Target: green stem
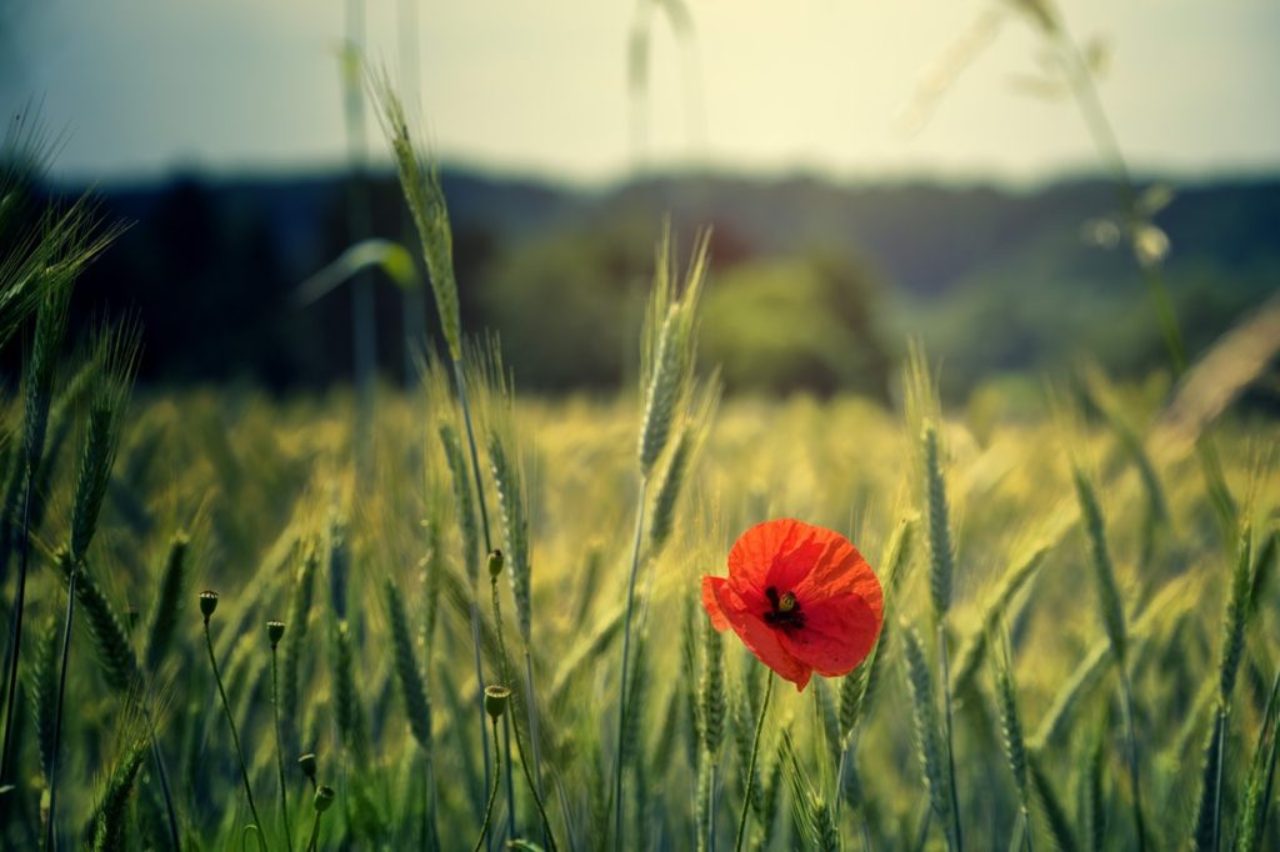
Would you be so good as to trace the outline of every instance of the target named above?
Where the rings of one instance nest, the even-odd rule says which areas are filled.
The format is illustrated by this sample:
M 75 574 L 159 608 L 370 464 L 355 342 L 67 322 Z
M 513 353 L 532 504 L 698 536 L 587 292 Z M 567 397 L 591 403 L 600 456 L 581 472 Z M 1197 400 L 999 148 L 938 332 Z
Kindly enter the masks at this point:
M 315 852 L 317 847 L 320 823 L 322 812 L 317 810 L 314 817 L 313 826 L 309 841 L 306 848 L 307 852 Z
M 223 709 L 231 732 L 236 753 L 249 806 L 255 822 L 259 828 L 258 834 L 260 847 L 266 852 L 268 848 L 265 838 L 264 823 L 260 817 L 253 798 L 250 781 L 237 730 L 231 709 L 220 674 L 211 637 L 208 617 L 204 617 L 204 631 L 208 654 L 218 688 Z
M 623 757 L 622 743 L 624 739 L 627 708 L 627 691 L 632 624 L 636 583 L 639 567 L 645 511 L 647 499 L 647 478 L 642 475 L 640 481 L 632 555 L 627 588 L 626 607 L 623 629 L 622 662 L 619 679 L 619 714 L 617 744 L 618 753 L 615 763 L 615 773 L 613 789 L 613 797 L 615 805 L 615 842 L 621 843 L 623 809 L 622 794 Z
M 30 545 L 29 537 L 32 495 L 35 477 L 35 468 L 28 463 L 21 534 L 18 540 L 19 554 L 19 569 L 9 645 L 6 701 L 4 723 L 3 745 L 0 751 L 0 786 L 7 781 L 13 747 L 16 696 L 18 684 L 19 661 Z M 0 542 L 0 547 L 9 548 L 10 542 Z
M 510 682 L 497 576 L 491 576 L 491 595 L 498 646 L 500 675 L 500 683 L 510 689 Z M 503 734 L 503 749 L 506 755 L 505 779 L 508 808 L 508 831 L 511 838 L 516 838 L 514 788 L 511 763 L 510 738 L 510 714 L 504 717 Z M 495 732 L 495 747 L 497 741 Z
M 1129 679 L 1121 661 L 1120 675 L 1123 709 L 1126 730 L 1128 762 L 1131 790 L 1133 816 L 1138 852 L 1145 852 L 1145 829 L 1140 792 L 1139 768 L 1136 738 L 1133 715 L 1133 702 Z
M 487 507 L 465 376 L 461 358 L 453 358 L 452 363 L 458 397 L 461 405 L 478 505 L 480 510 L 485 549 L 486 554 L 492 551 Z M 486 786 L 489 780 L 490 764 L 490 749 L 484 724 L 484 683 L 480 634 L 479 608 L 473 593 L 471 613 L 476 675 L 478 688 L 478 702 L 480 709 L 481 738 L 484 760 Z M 493 745 L 495 752 L 499 746 L 495 737 Z M 469 559 L 478 558 L 478 554 L 468 554 Z
M 1213 810 L 1211 842 L 1210 848 L 1214 850 L 1219 849 L 1224 761 L 1225 755 L 1225 740 L 1227 717 L 1227 707 L 1224 703 L 1219 705 L 1217 714 L 1215 735 L 1217 739 L 1216 750 L 1215 783 Z
M 57 762 L 64 705 L 65 691 L 75 605 L 75 587 L 80 565 L 73 563 L 70 572 L 66 613 L 61 654 L 59 679 L 50 763 L 49 791 L 50 795 L 44 847 L 47 852 L 56 852 L 56 813 L 58 785 L 57 780 Z
M 758 754 L 762 731 L 776 677 L 775 673 L 770 669 L 767 681 L 766 690 L 756 723 L 751 752 L 747 772 L 745 793 L 739 820 L 735 845 L 735 852 L 741 852 L 745 841 L 746 825 L 755 779 Z
M 948 646 L 944 624 L 940 618 L 937 627 L 937 634 L 939 649 L 939 661 L 944 703 L 944 714 L 949 781 L 948 786 L 951 799 L 952 823 L 951 827 L 953 847 L 956 852 L 962 850 L 963 846 L 954 756 L 953 723 L 952 701 L 949 672 Z
M 283 741 L 280 717 L 277 654 L 277 643 L 273 642 L 271 646 L 272 670 L 272 696 L 279 782 L 281 805 L 287 848 L 293 849 L 287 794 L 283 752 Z
M 495 766 L 494 777 L 486 807 L 480 835 L 473 848 L 473 852 L 479 852 L 483 848 L 484 842 L 490 827 L 494 805 L 500 784 L 500 774 L 499 767 Z M 495 717 L 492 721 L 492 729 L 494 741 L 497 742 L 497 721 Z M 501 762 L 501 755 L 495 752 L 495 760 L 499 765 Z

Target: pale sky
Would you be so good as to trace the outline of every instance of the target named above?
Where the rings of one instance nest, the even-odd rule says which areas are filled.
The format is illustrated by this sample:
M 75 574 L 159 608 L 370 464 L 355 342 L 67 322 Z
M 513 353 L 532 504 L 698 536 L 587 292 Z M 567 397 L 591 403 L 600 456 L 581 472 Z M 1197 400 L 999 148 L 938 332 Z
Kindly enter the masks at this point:
M 1070 103 L 1045 101 L 1016 90 L 1011 81 L 1036 69 L 1039 44 L 1022 20 L 1010 19 L 939 104 L 931 121 L 916 135 L 904 135 L 894 121 L 924 74 L 990 4 L 968 0 L 687 0 L 697 28 L 697 82 L 663 19 L 654 28 L 647 150 L 657 165 L 698 161 L 724 169 L 778 174 L 802 168 L 850 178 L 889 179 L 908 175 L 1039 180 L 1092 165 L 1092 147 Z M 345 145 L 337 50 L 344 33 L 344 0 L 0 0 L 0 106 L 10 115 L 28 100 L 42 101 L 45 123 L 66 136 L 54 170 L 65 176 L 103 180 L 196 168 L 225 172 L 324 167 L 342 161 Z M 498 170 L 593 182 L 623 178 L 634 165 L 626 81 L 626 49 L 637 0 L 423 0 L 417 4 L 421 70 L 419 92 L 430 138 L 445 159 Z M 1138 168 L 1195 175 L 1280 168 L 1280 3 L 1275 0 L 1063 0 L 1066 22 L 1081 40 L 1104 35 L 1113 51 L 1101 93 L 1129 157 Z M 398 74 L 397 16 L 410 0 L 367 0 L 367 57 Z M 697 129 L 687 121 L 691 92 L 703 104 Z M 385 151 L 370 120 L 371 150 Z

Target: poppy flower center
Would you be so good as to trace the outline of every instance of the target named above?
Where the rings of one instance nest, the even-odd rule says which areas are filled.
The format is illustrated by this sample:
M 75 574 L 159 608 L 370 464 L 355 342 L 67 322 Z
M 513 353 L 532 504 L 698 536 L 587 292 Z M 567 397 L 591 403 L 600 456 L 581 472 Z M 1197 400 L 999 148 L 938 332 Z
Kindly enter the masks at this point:
M 763 616 L 766 623 L 772 626 L 781 628 L 788 631 L 803 628 L 805 624 L 805 616 L 801 609 L 800 603 L 796 598 L 793 592 L 789 591 L 779 595 L 776 587 L 770 586 L 765 589 L 765 594 L 770 604 L 770 610 L 766 611 Z

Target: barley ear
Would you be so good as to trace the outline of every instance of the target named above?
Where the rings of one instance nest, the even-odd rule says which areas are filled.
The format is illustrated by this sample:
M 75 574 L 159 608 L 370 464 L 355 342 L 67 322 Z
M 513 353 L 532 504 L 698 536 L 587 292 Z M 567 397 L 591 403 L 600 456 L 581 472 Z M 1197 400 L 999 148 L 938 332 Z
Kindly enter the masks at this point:
M 933 422 L 926 422 L 921 437 L 925 471 L 926 508 L 929 532 L 930 565 L 929 586 L 935 618 L 941 621 L 946 615 L 951 603 L 954 562 L 946 487 L 941 465 L 938 432 Z
M 411 633 L 402 598 L 394 582 L 387 578 L 384 589 L 391 630 L 396 672 L 411 730 L 423 751 L 429 756 L 432 752 L 431 727 L 431 708 L 425 683 L 414 651 Z
M 178 532 L 172 538 L 149 621 L 150 625 L 146 649 L 146 667 L 149 672 L 156 672 L 169 651 L 186 596 L 189 538 L 185 532 Z
M 950 826 L 952 822 L 950 793 L 941 734 L 942 729 L 934 696 L 933 681 L 920 637 L 915 628 L 903 623 L 898 632 L 903 639 L 904 657 L 908 684 L 912 699 L 914 724 L 918 753 L 932 808 L 941 825 Z
M 1101 605 L 1105 630 L 1115 659 L 1123 666 L 1126 654 L 1126 631 L 1122 603 L 1108 546 L 1102 512 L 1092 482 L 1078 465 L 1074 470 L 1073 476 L 1082 519 L 1088 540 L 1090 556 Z
M 126 848 L 126 827 L 128 802 L 136 783 L 137 777 L 147 753 L 147 738 L 138 738 L 128 749 L 123 759 L 111 774 L 96 813 L 94 821 L 93 852 L 123 852 Z
M 462 357 L 462 340 L 459 301 L 453 259 L 453 241 L 447 205 L 437 162 L 416 145 L 411 137 L 403 105 L 386 77 L 371 80 L 373 96 L 378 105 L 381 125 L 391 147 L 401 187 L 417 231 L 428 272 L 444 336 L 452 359 L 459 362 Z

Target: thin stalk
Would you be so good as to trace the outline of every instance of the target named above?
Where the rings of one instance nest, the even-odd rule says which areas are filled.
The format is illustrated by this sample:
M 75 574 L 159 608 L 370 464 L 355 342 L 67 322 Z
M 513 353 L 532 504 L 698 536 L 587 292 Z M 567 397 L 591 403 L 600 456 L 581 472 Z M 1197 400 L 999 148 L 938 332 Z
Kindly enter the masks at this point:
M 490 828 L 494 804 L 497 796 L 500 783 L 500 776 L 499 767 L 495 766 L 495 774 L 486 807 L 480 835 L 473 848 L 473 852 L 479 852 L 483 848 L 485 839 Z M 495 717 L 492 721 L 492 733 L 495 743 L 497 740 L 497 721 Z M 499 764 L 501 761 L 500 755 L 495 754 L 495 759 Z
M 68 597 L 62 644 L 58 691 L 56 703 L 52 751 L 50 761 L 49 786 L 49 810 L 46 825 L 44 848 L 49 852 L 56 852 L 56 811 L 58 786 L 57 781 L 57 763 L 61 724 L 63 715 L 65 692 L 75 604 L 75 586 L 80 567 L 74 564 L 69 578 Z
M 543 758 L 538 741 L 539 736 L 538 723 L 538 701 L 534 701 L 534 661 L 526 642 L 525 649 L 525 704 L 529 718 L 529 746 L 534 755 L 534 795 L 541 811 L 541 798 L 543 798 Z M 554 846 L 547 815 L 543 814 L 543 846 Z M 520 751 L 520 729 L 516 728 L 516 748 Z M 520 759 L 522 765 L 525 761 L 525 755 L 521 752 Z M 525 774 L 530 774 L 526 767 Z
M 280 717 L 280 706 L 277 655 L 277 643 L 272 641 L 271 646 L 272 680 L 272 697 L 276 743 L 278 773 L 282 812 L 287 848 L 293 850 L 293 844 L 290 825 L 283 752 L 283 740 Z
M 706 805 L 707 809 L 707 852 L 714 852 L 716 844 L 715 794 L 716 786 L 716 773 L 717 765 L 713 756 L 709 752 L 704 752 L 704 757 L 708 762 L 708 776 L 707 799 Z
M 477 501 L 480 509 L 486 554 L 492 551 L 487 504 L 485 497 L 464 371 L 461 359 L 453 358 L 452 364 L 467 437 Z M 482 668 L 479 607 L 473 593 L 471 616 L 475 664 L 478 688 L 478 701 L 481 711 L 481 736 L 484 758 L 486 786 L 489 782 L 490 764 L 490 749 L 484 724 L 484 691 L 485 685 Z M 495 751 L 498 743 L 495 737 L 494 746 Z
M 622 664 L 619 679 L 619 715 L 617 733 L 617 753 L 613 791 L 613 797 L 615 805 L 615 842 L 621 842 L 623 810 L 622 793 L 623 759 L 622 744 L 624 738 L 627 706 L 627 686 L 629 678 L 629 662 L 636 582 L 639 568 L 647 493 L 648 478 L 642 475 L 639 482 L 638 501 L 631 562 L 628 581 L 623 636 Z
M 746 788 L 738 825 L 735 846 L 735 852 L 741 852 L 745 841 L 746 825 L 754 783 L 760 741 L 765 718 L 769 705 L 776 677 L 774 672 L 770 670 L 767 680 L 766 690 L 757 719 L 747 773 Z
M 305 852 L 314 852 L 317 850 L 320 822 L 322 812 L 317 809 L 313 822 L 313 826 L 309 841 Z
M 1216 716 L 1215 726 L 1216 750 L 1215 784 L 1213 810 L 1211 842 L 1211 849 L 1216 850 L 1220 848 L 1220 835 L 1223 777 L 1223 771 L 1226 745 L 1225 740 L 1227 716 L 1225 706 L 1220 704 Z
M 510 679 L 509 675 L 498 585 L 498 575 L 490 571 L 492 605 L 498 644 L 501 685 L 509 688 Z M 503 728 L 503 750 L 506 756 L 505 780 L 508 810 L 508 833 L 510 838 L 516 838 L 514 787 L 512 774 L 510 740 L 510 714 L 505 714 Z
M 473 643 L 474 665 L 477 682 L 477 701 L 481 714 L 480 718 L 481 736 L 485 782 L 486 789 L 490 784 L 491 761 L 488 732 L 483 723 L 484 717 L 484 690 L 485 684 L 481 652 L 481 636 L 479 607 L 473 592 L 470 610 L 470 617 Z
M 949 780 L 948 786 L 952 802 L 952 824 L 951 829 L 954 849 L 958 852 L 963 848 L 954 756 L 953 721 L 952 701 L 949 672 L 948 647 L 944 625 L 940 619 L 937 628 L 940 673 L 944 707 L 944 718 L 947 753 L 947 765 Z
M 507 838 L 514 841 L 518 836 L 517 832 L 512 765 L 510 737 L 511 720 L 509 716 L 504 716 L 503 725 L 503 745 L 502 750 L 505 755 L 504 779 L 507 802 Z
M 1056 41 L 1073 96 L 1088 131 L 1101 157 L 1112 170 L 1131 241 L 1140 222 L 1137 192 L 1119 141 L 1099 96 L 1091 72 L 1078 47 L 1064 29 L 1060 29 Z M 1186 348 L 1159 263 L 1139 262 L 1139 267 L 1152 299 L 1163 338 L 1169 354 L 1175 381 L 1189 368 Z M 1207 436 L 1199 436 L 1195 445 L 1207 486 L 1224 531 L 1234 528 L 1236 508 L 1226 484 L 1216 446 Z
M 252 794 L 250 781 L 231 707 L 228 700 L 219 670 L 209 627 L 209 619 L 206 615 L 204 619 L 204 631 L 209 659 L 213 670 L 224 712 L 231 732 L 236 753 L 249 806 L 255 822 L 259 827 L 258 837 L 260 846 L 264 852 L 268 849 L 263 828 L 265 824 L 259 815 Z M 313 834 L 312 843 L 314 848 L 315 838 Z
M 144 715 L 148 728 L 153 760 L 155 764 L 165 806 L 167 825 L 170 835 L 170 841 L 175 852 L 179 852 L 182 848 L 175 807 L 173 803 L 171 787 L 157 736 L 155 723 L 148 708 L 144 703 L 143 708 Z
M 545 844 L 549 852 L 555 852 L 558 848 L 551 830 L 550 821 L 541 795 L 537 788 L 534 778 L 531 774 L 518 727 L 513 722 L 514 736 L 518 754 L 520 758 L 524 775 L 532 793 L 541 818 Z
M 23 520 L 18 544 L 19 550 L 19 570 L 9 644 L 6 703 L 4 721 L 3 745 L 0 754 L 0 785 L 6 784 L 13 747 L 13 731 L 19 668 L 19 662 L 26 588 L 29 563 L 31 506 L 35 475 L 34 465 L 28 464 L 24 499 Z M 1 542 L 0 546 L 8 548 L 9 542 Z
M 1131 689 L 1127 673 L 1121 668 L 1120 673 L 1123 709 L 1126 733 L 1133 816 L 1136 835 L 1138 852 L 1145 852 L 1145 829 L 1140 794 L 1139 769 L 1136 738 L 1133 717 L 1133 702 Z

